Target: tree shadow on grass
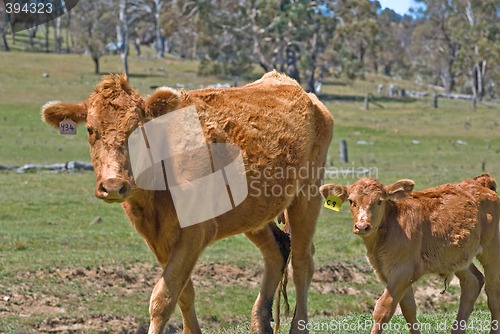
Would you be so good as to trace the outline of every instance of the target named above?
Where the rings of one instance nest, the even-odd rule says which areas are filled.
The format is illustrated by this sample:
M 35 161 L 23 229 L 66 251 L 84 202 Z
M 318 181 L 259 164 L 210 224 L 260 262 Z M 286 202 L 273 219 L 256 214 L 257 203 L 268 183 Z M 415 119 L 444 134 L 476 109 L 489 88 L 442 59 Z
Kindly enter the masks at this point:
M 147 73 L 130 73 L 129 76 L 129 78 L 136 78 L 140 79 L 151 78 L 164 78 L 165 76 L 165 74 Z
M 359 95 L 348 95 L 326 94 L 319 94 L 318 96 L 320 100 L 329 102 L 333 102 L 337 101 L 342 102 L 360 102 L 360 103 L 364 102 L 365 96 Z M 410 97 L 395 97 L 373 96 L 369 96 L 369 102 L 382 103 L 412 103 L 417 101 L 417 99 Z

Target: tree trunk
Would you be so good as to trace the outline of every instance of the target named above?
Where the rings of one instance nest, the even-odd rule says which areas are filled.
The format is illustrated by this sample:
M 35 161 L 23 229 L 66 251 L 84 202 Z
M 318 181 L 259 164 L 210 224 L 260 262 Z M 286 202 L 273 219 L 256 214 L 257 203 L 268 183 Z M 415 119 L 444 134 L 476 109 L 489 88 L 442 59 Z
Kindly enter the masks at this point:
M 315 91 L 315 85 L 316 79 L 315 75 L 316 69 L 316 63 L 318 51 L 318 40 L 317 42 L 318 36 L 316 32 L 313 36 L 311 48 L 312 49 L 311 54 L 311 63 L 307 79 L 307 92 L 311 92 L 314 93 Z
M 37 27 L 37 26 L 33 27 L 28 29 L 29 39 L 29 44 L 31 48 L 34 48 L 34 38 L 36 37 Z
M 445 72 L 445 73 L 441 75 L 441 77 L 443 84 L 446 93 L 449 94 L 451 93 L 454 87 L 455 83 L 455 75 L 453 71 L 453 67 L 455 59 L 455 54 L 454 47 L 450 45 L 450 51 L 449 49 L 450 56 L 446 65 Z
M 361 72 L 359 76 L 361 80 L 365 80 L 366 79 L 365 72 L 365 65 L 364 61 L 366 52 L 366 48 L 364 47 L 365 46 L 361 44 L 360 43 L 359 48 L 358 58 L 361 65 Z
M 120 0 L 119 5 L 119 21 L 117 27 L 117 39 L 120 50 L 120 57 L 122 62 L 123 70 L 128 80 L 129 75 L 128 62 L 128 41 L 129 37 L 128 24 L 128 15 L 126 10 L 127 8 L 127 0 Z
M 162 58 L 164 57 L 165 47 L 165 39 L 162 35 L 160 23 L 160 17 L 162 5 L 163 5 L 162 0 L 154 0 L 155 10 L 154 15 L 155 23 L 154 21 L 155 30 L 155 34 L 156 44 L 155 42 L 156 50 L 156 54 L 157 58 Z
M 71 49 L 70 42 L 72 40 L 72 36 L 71 31 L 72 31 L 71 26 L 71 11 L 69 11 L 66 15 L 68 19 L 67 21 L 66 38 L 66 48 L 67 46 L 66 52 L 69 53 L 70 53 Z
M 254 55 L 258 58 L 258 62 L 260 66 L 264 69 L 265 72 L 270 72 L 273 68 L 271 64 L 270 64 L 262 53 L 260 48 L 259 41 L 257 36 L 253 36 L 254 45 L 253 46 L 253 51 Z
M 10 50 L 6 36 L 5 32 L 2 32 L 2 39 L 3 43 L 4 51 L 10 51 Z
M 61 53 L 62 49 L 62 38 L 61 33 L 62 19 L 63 18 L 59 17 L 55 20 L 55 31 L 54 35 L 55 41 L 55 53 Z
M 299 83 L 300 83 L 300 75 L 297 63 L 298 61 L 298 51 L 294 45 L 291 44 L 286 47 L 285 53 L 286 51 L 286 71 L 285 73 L 290 77 L 294 79 Z
M 49 43 L 49 31 L 50 24 L 49 22 L 45 24 L 45 52 L 48 53 L 50 52 Z
M 99 56 L 92 56 L 92 60 L 93 60 L 95 65 L 95 69 L 94 73 L 97 75 L 100 74 L 100 67 Z
M 486 60 L 481 61 L 483 62 L 477 63 L 475 64 L 473 72 L 473 79 L 474 77 L 473 84 L 473 89 L 474 97 L 481 101 L 484 96 L 485 92 L 485 85 L 484 80 L 486 69 Z
M 315 76 L 316 66 L 314 65 L 313 64 L 309 70 L 309 71 L 307 79 L 307 92 L 315 93 L 315 86 L 316 80 Z
M 1 26 L 1 31 L 3 46 L 4 51 L 10 51 L 10 50 L 6 36 L 7 34 L 7 30 L 10 23 L 6 12 L 4 11 L 1 18 L 2 19 Z
M 257 60 L 260 66 L 267 72 L 271 71 L 273 68 L 272 64 L 268 62 L 261 50 L 259 42 L 259 28 L 256 23 L 256 17 L 258 12 L 255 6 L 252 10 L 250 17 L 252 24 L 252 29 L 253 49 L 253 53 Z

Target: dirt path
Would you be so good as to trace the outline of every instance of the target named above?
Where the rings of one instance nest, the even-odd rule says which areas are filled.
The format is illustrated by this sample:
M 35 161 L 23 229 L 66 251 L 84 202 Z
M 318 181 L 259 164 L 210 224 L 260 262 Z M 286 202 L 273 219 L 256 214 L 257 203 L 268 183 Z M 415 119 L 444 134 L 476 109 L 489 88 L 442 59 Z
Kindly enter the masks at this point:
M 84 316 L 72 317 L 66 315 L 66 309 L 62 306 L 69 301 L 71 305 L 85 304 L 85 300 L 95 297 L 107 289 L 111 288 L 126 301 L 127 295 L 138 294 L 149 296 L 161 273 L 159 266 L 149 263 L 138 263 L 125 268 L 121 267 L 75 268 L 57 268 L 50 270 L 45 269 L 34 272 L 19 272 L 16 277 L 17 285 L 5 287 L 0 283 L 0 316 L 14 316 L 27 317 L 43 314 L 44 319 L 32 333 L 78 333 L 92 330 L 93 332 L 104 333 L 138 334 L 147 332 L 147 325 L 132 316 L 120 317 L 109 315 L 92 315 L 81 306 Z M 313 278 L 312 289 L 322 294 L 342 294 L 353 295 L 370 294 L 370 292 L 356 289 L 353 285 L 361 285 L 369 279 L 375 279 L 371 269 L 368 265 L 362 267 L 342 262 L 332 264 L 318 267 Z M 196 288 L 211 287 L 215 282 L 219 285 L 236 285 L 244 287 L 258 287 L 262 276 L 262 268 L 242 268 L 228 264 L 203 263 L 197 265 L 192 276 Z M 41 292 L 45 289 L 32 289 L 35 282 L 40 280 L 53 282 L 56 287 L 58 283 L 78 287 L 83 287 L 85 291 L 91 291 L 89 295 L 82 295 L 78 288 L 72 289 L 68 288 L 69 292 L 62 297 L 60 292 Z M 437 298 L 446 298 L 439 294 L 439 287 L 427 287 L 417 290 L 417 303 L 428 310 L 433 307 Z M 180 322 L 170 324 L 170 332 L 176 332 L 180 327 Z M 337 284 L 342 282 L 360 284 Z M 378 298 L 376 294 L 372 294 L 374 299 Z

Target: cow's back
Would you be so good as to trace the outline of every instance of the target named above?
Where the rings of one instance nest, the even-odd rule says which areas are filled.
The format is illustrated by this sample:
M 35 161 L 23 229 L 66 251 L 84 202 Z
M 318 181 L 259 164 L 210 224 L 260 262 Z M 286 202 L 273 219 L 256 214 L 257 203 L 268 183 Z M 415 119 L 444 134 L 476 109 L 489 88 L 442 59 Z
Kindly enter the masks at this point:
M 243 151 L 250 165 L 256 168 L 274 166 L 299 166 L 308 153 L 313 141 L 311 134 L 314 127 L 314 109 L 310 100 L 300 87 L 289 85 L 255 86 L 227 89 L 207 89 L 189 92 L 183 106 L 195 105 L 208 141 L 235 144 Z
M 210 88 L 191 91 L 182 93 L 179 108 L 195 105 L 208 143 L 222 143 L 235 145 L 241 150 L 246 169 L 249 191 L 248 197 L 239 207 L 217 218 L 219 225 L 231 225 L 230 234 L 238 233 L 233 228 L 244 230 L 252 221 L 259 220 L 264 224 L 287 208 L 299 191 L 315 191 L 303 186 L 312 185 L 311 178 L 321 178 L 327 151 L 333 132 L 333 120 L 328 111 L 314 95 L 314 100 L 293 80 L 274 72 L 266 75 L 260 80 L 246 86 L 226 89 L 216 89 Z M 228 222 L 236 219 L 242 221 L 239 227 Z
M 495 224 L 487 223 L 486 217 L 493 212 L 498 212 L 498 196 L 491 190 L 476 184 L 447 184 L 438 187 L 414 193 L 399 205 L 400 211 L 406 212 L 405 218 L 408 224 L 412 226 L 413 232 L 420 245 L 420 255 L 423 261 L 423 269 L 427 272 L 433 272 L 445 275 L 467 267 L 477 253 L 481 251 L 481 238 L 488 234 Z M 498 213 L 495 213 L 496 218 L 498 226 Z

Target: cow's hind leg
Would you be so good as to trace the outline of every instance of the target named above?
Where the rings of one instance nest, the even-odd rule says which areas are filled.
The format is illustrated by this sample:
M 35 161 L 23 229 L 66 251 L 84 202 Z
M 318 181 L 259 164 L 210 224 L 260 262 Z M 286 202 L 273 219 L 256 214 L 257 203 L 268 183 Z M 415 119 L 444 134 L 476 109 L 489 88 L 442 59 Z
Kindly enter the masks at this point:
M 453 333 L 465 333 L 466 324 L 473 310 L 476 301 L 484 284 L 484 277 L 474 264 L 472 264 L 466 269 L 455 273 L 460 281 L 461 291 L 459 311 L 453 328 L 457 328 L 451 332 Z
M 477 256 L 484 269 L 485 281 L 485 290 L 488 300 L 488 304 L 491 314 L 491 329 L 490 334 L 500 334 L 500 255 L 500 239 L 497 232 L 492 241 L 487 246 L 483 246 L 483 252 Z
M 308 291 L 314 271 L 313 252 L 313 248 L 312 241 L 320 208 L 321 200 L 320 196 L 310 192 L 296 197 L 288 209 L 291 243 L 291 261 L 293 272 L 293 279 L 296 291 L 296 304 L 291 326 L 290 333 L 308 333 L 307 328 L 308 316 L 307 311 Z
M 287 262 L 290 250 L 289 241 L 286 235 L 278 228 L 274 222 L 271 222 L 263 229 L 253 232 L 245 233 L 248 238 L 258 247 L 262 254 L 264 259 L 264 275 L 260 291 L 252 310 L 252 318 L 251 327 L 252 333 L 273 333 L 270 323 L 272 319 L 272 306 L 277 287 L 282 276 Z

